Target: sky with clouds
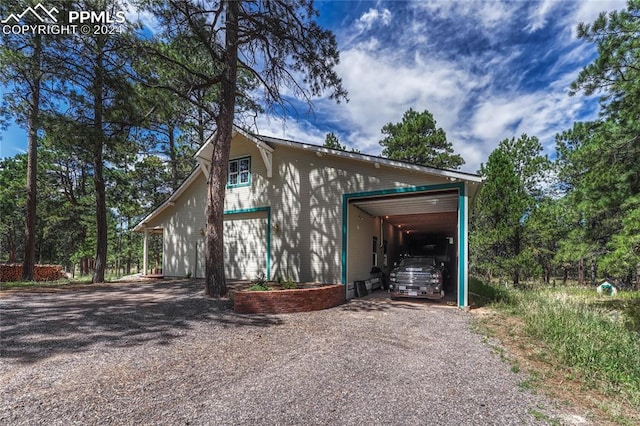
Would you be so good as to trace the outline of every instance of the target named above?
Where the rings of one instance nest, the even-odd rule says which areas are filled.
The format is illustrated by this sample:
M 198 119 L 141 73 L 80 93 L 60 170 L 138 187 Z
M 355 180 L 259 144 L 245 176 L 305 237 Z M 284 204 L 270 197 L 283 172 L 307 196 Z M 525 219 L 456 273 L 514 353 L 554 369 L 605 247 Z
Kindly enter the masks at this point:
M 390 122 L 399 122 L 407 109 L 429 110 L 446 133 L 454 148 L 466 161 L 462 171 L 475 172 L 501 140 L 526 133 L 541 140 L 547 154 L 553 155 L 555 134 L 572 126 L 573 122 L 596 118 L 598 109 L 597 99 L 568 95 L 568 87 L 583 67 L 596 57 L 595 47 L 575 37 L 578 22 L 593 22 L 600 12 L 625 8 L 625 2 L 620 0 L 472 1 L 452 0 L 424 1 L 316 1 L 321 25 L 336 34 L 341 55 L 338 71 L 349 94 L 349 102 L 338 104 L 326 98 L 315 99 L 313 113 L 302 107 L 284 122 L 277 118 L 264 116 L 258 118 L 257 131 L 262 134 L 313 143 L 323 144 L 326 132 L 335 132 L 343 144 L 377 156 L 380 152 L 381 127 Z M 0 157 L 11 156 L 26 149 L 26 133 L 13 126 L 0 139 Z

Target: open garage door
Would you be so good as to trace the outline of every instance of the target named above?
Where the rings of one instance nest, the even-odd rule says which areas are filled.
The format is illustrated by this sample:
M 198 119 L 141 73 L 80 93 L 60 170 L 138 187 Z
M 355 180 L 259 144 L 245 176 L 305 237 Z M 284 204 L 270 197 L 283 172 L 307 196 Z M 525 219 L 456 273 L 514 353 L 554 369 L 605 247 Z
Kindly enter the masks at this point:
M 460 237 L 463 233 L 466 223 L 465 212 L 460 212 L 462 190 L 455 189 L 403 194 L 361 196 L 348 200 L 347 209 L 347 272 L 346 282 L 353 282 L 368 278 L 373 268 L 380 268 L 387 278 L 393 266 L 404 256 L 426 255 L 437 259 L 438 264 L 443 264 L 446 270 L 445 285 L 445 298 L 456 302 L 461 306 L 466 306 L 466 282 L 462 287 L 460 280 L 460 271 L 466 271 L 466 263 L 461 270 L 462 262 L 466 262 L 466 255 L 461 259 Z M 458 297 L 461 287 L 463 290 L 462 297 Z

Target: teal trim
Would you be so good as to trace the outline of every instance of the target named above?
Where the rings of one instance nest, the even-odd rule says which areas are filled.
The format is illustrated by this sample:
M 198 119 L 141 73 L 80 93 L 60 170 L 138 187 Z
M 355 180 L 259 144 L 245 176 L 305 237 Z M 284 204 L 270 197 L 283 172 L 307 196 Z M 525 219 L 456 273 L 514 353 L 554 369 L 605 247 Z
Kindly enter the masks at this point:
M 348 224 L 348 201 L 349 199 L 348 194 L 343 194 L 342 198 L 343 198 L 342 226 L 342 243 L 341 264 L 342 268 L 341 273 L 341 283 L 346 286 L 347 262 L 347 246 Z
M 249 178 L 248 182 L 242 183 L 233 184 L 233 185 L 227 182 L 226 187 L 226 189 L 238 188 L 242 187 L 251 186 L 252 182 L 252 178 L 253 174 L 252 169 L 252 161 L 251 156 L 243 156 L 245 157 L 240 157 L 234 158 L 229 160 L 229 162 L 234 161 L 239 161 L 244 159 L 248 159 L 249 161 Z M 239 178 L 239 172 L 238 174 L 238 180 Z M 229 175 L 229 170 L 228 173 Z
M 232 210 L 228 210 L 223 212 L 224 215 L 229 215 L 244 214 L 260 212 L 267 212 L 267 239 L 266 268 L 266 279 L 269 280 L 271 279 L 271 208 L 269 205 L 264 207 L 259 207 L 243 209 Z
M 347 199 L 356 198 L 360 198 L 383 195 L 390 195 L 406 193 L 420 192 L 433 191 L 447 189 L 459 189 L 464 188 L 464 183 L 451 183 L 449 184 L 441 184 L 421 186 L 411 187 L 403 187 L 384 190 L 380 190 L 365 192 L 358 192 L 343 195 L 343 200 L 345 196 Z
M 225 215 L 242 214 L 260 212 L 270 212 L 271 208 L 270 206 L 267 206 L 263 207 L 259 207 L 243 209 L 231 210 L 227 210 L 222 213 Z
M 373 196 L 382 196 L 387 195 L 416 193 L 452 189 L 457 189 L 460 193 L 464 194 L 464 183 L 448 183 L 446 184 L 440 184 L 420 186 L 395 188 L 391 189 L 343 194 L 343 208 L 342 217 L 343 221 L 342 232 L 342 274 L 341 278 L 342 284 L 346 286 L 347 282 L 347 240 L 348 228 L 347 224 L 348 218 L 348 204 L 351 199 L 372 197 Z
M 458 245 L 458 305 L 459 309 L 465 306 L 465 302 L 467 290 L 465 283 L 466 283 L 466 271 L 465 264 L 467 261 L 466 222 L 466 204 L 465 187 L 463 184 L 459 190 L 459 196 L 458 205 L 459 217 L 458 228 L 459 232 Z

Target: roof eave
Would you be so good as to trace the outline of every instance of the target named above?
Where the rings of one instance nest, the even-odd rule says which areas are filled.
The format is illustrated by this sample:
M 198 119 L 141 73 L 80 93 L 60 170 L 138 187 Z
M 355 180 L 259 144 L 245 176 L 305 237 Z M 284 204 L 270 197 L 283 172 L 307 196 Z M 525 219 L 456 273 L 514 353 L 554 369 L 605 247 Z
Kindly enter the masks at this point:
M 284 139 L 270 138 L 269 143 L 282 145 L 292 147 L 298 149 L 306 149 L 317 153 L 332 155 L 348 159 L 366 162 L 375 165 L 377 164 L 405 170 L 410 170 L 422 173 L 426 173 L 442 177 L 447 178 L 453 181 L 460 180 L 477 183 L 482 183 L 484 179 L 478 175 L 450 170 L 438 169 L 385 158 L 358 153 L 338 150 L 305 143 L 285 140 Z

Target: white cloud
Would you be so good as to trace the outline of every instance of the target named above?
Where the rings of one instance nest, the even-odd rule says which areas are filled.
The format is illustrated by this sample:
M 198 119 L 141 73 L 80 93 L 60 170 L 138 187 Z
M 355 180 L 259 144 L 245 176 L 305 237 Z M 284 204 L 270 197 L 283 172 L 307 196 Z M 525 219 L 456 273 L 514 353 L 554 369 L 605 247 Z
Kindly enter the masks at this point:
M 371 8 L 360 17 L 356 23 L 356 27 L 361 31 L 365 31 L 371 29 L 379 21 L 383 26 L 387 26 L 390 24 L 392 16 L 391 12 L 387 8 L 380 10 Z
M 262 135 L 320 145 L 324 143 L 326 133 L 324 133 L 312 125 L 301 116 L 298 121 L 290 117 L 285 121 L 279 118 L 265 114 L 260 114 L 254 126 L 250 129 Z
M 541 90 L 537 92 L 527 94 L 497 95 L 489 97 L 478 105 L 470 122 L 470 134 L 483 141 L 484 145 L 489 146 L 493 149 L 499 141 L 506 138 L 517 137 L 524 133 L 530 136 L 537 136 L 545 146 L 546 153 L 551 153 L 554 146 L 554 136 L 558 132 L 571 127 L 572 123 L 578 119 L 578 115 L 582 107 L 581 99 L 568 97 L 565 91 Z
M 593 46 L 577 41 L 568 34 L 573 24 L 581 20 L 591 21 L 588 15 L 598 16 L 594 8 L 575 3 L 575 13 L 563 18 L 557 16 L 559 3 L 545 1 L 537 11 L 522 16 L 524 4 L 509 2 L 440 2 L 417 2 L 413 19 L 394 29 L 397 33 L 392 43 L 374 30 L 362 39 L 362 31 L 384 23 L 383 15 L 376 9 L 370 9 L 356 21 L 361 34 L 354 34 L 354 27 L 344 32 L 341 49 L 341 62 L 337 70 L 349 95 L 350 103 L 337 105 L 325 98 L 314 103 L 319 115 L 333 118 L 323 124 L 346 130 L 339 136 L 342 143 L 368 154 L 380 154 L 381 129 L 386 123 L 400 121 L 404 112 L 411 107 L 418 111 L 429 110 L 447 134 L 455 149 L 466 161 L 462 171 L 476 172 L 503 138 L 519 137 L 523 133 L 540 138 L 547 154 L 553 153 L 556 133 L 571 127 L 587 109 L 585 105 L 592 100 L 580 96 L 568 97 L 567 88 L 593 51 Z M 504 21 L 518 16 L 527 19 L 524 34 L 545 28 L 553 18 L 566 22 L 566 32 L 558 36 L 553 49 L 546 53 L 551 56 L 563 52 L 543 73 L 544 79 L 553 76 L 554 80 L 538 88 L 525 82 L 531 75 L 519 65 L 522 82 L 517 75 L 505 79 L 511 66 L 528 62 L 531 54 L 525 44 L 514 44 L 502 49 L 452 56 L 443 51 L 437 35 L 430 31 L 420 9 L 426 9 L 442 18 L 465 22 L 462 28 L 477 27 L 488 37 L 505 45 L 504 34 L 500 34 L 499 27 Z M 324 143 L 325 131 L 308 124 L 302 116 L 299 121 L 288 120 L 285 125 L 276 120 L 259 122 L 259 131 L 263 134 L 320 144 Z M 601 8 L 612 10 L 607 4 L 599 3 Z
M 128 0 L 123 2 L 123 8 L 125 15 L 126 22 L 131 23 L 140 23 L 150 31 L 153 33 L 156 33 L 160 31 L 160 25 L 157 19 L 150 11 L 146 10 L 141 10 L 137 3 Z
M 540 29 L 544 28 L 547 22 L 548 15 L 554 8 L 558 4 L 558 0 L 545 0 L 532 9 L 532 12 L 529 17 L 530 24 L 527 28 L 528 31 L 532 33 Z
M 578 6 L 574 13 L 568 18 L 567 23 L 571 25 L 573 37 L 575 38 L 577 25 L 582 22 L 588 24 L 593 23 L 601 12 L 610 12 L 616 10 L 621 10 L 626 8 L 626 0 L 600 0 L 596 1 L 584 1 L 578 2 Z
M 487 30 L 492 30 L 497 27 L 502 25 L 512 17 L 515 11 L 514 2 L 504 1 L 495 1 L 487 2 L 470 0 L 464 1 L 418 1 L 414 2 L 414 6 L 426 10 L 442 19 L 463 20 L 477 23 Z
M 319 103 L 318 108 L 332 111 L 332 115 L 340 118 L 342 126 L 352 129 L 350 134 L 340 139 L 344 143 L 357 148 L 368 154 L 380 154 L 381 148 L 378 143 L 382 136 L 380 130 L 387 122 L 399 122 L 404 112 L 411 107 L 419 111 L 428 110 L 433 114 L 438 126 L 443 128 L 449 134 L 459 127 L 460 116 L 471 91 L 482 87 L 488 83 L 488 77 L 474 75 L 458 62 L 449 61 L 432 57 L 426 58 L 419 54 L 409 55 L 405 52 L 373 51 L 358 46 L 342 52 L 340 65 L 338 71 L 349 93 L 350 103 L 341 105 L 334 105 L 329 102 Z M 471 172 L 477 169 L 476 164 L 470 164 Z

